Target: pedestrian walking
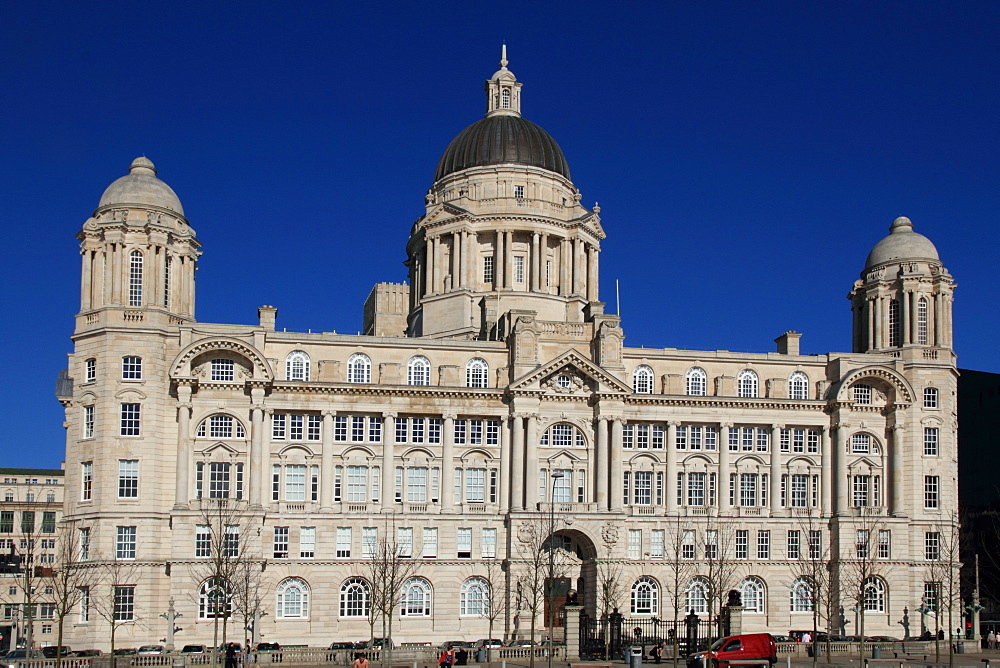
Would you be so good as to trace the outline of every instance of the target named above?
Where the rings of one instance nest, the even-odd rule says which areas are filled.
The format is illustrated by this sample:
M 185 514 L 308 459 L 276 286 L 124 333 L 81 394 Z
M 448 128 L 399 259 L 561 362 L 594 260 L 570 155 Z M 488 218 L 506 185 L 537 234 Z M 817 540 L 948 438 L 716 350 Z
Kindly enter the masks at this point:
M 996 636 L 991 628 L 986 638 L 987 642 L 987 647 L 991 650 L 995 649 L 996 645 Z

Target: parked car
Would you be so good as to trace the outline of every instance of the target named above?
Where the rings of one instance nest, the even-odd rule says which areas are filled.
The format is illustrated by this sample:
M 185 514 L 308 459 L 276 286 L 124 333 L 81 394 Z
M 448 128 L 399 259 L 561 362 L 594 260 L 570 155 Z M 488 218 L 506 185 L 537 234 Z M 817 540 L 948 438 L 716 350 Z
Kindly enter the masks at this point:
M 356 649 L 381 649 L 387 640 L 384 638 L 378 637 L 367 641 L 362 641 L 356 644 Z M 395 649 L 396 645 L 390 638 L 388 642 L 391 648 Z
M 40 650 L 15 649 L 8 652 L 0 661 L 0 668 L 16 668 L 20 662 L 45 658 Z
M 207 652 L 207 647 L 203 644 L 190 644 L 184 646 L 181 650 L 180 654 L 203 654 Z
M 281 650 L 280 644 L 275 642 L 261 642 L 256 645 L 255 650 L 259 652 L 276 652 Z
M 155 655 L 167 653 L 162 645 L 145 645 L 138 648 L 137 653 L 139 655 Z
M 72 656 L 72 651 L 70 647 L 66 646 L 62 646 L 61 649 L 56 646 L 42 647 L 42 653 L 45 658 L 56 658 L 58 654 L 63 657 Z
M 443 650 L 453 649 L 457 649 L 461 647 L 468 649 L 473 647 L 472 643 L 468 641 L 460 640 L 462 641 L 447 641 L 441 645 Z
M 503 647 L 503 642 L 499 639 L 480 639 L 475 642 L 475 647 L 480 648 L 499 648 Z
M 224 654 L 227 650 L 227 645 L 231 644 L 235 646 L 235 650 L 237 653 L 242 652 L 242 647 L 241 643 L 231 641 L 220 645 L 217 652 Z
M 113 655 L 118 656 L 130 656 L 138 654 L 136 648 L 116 648 L 113 653 Z
M 529 639 L 517 639 L 510 641 L 507 646 L 513 648 L 524 648 L 531 647 L 535 646 L 535 642 Z
M 776 643 L 773 636 L 768 633 L 758 633 L 756 634 L 745 634 L 726 637 L 718 640 L 712 644 L 707 652 L 700 652 L 690 655 L 688 659 L 688 668 L 701 668 L 705 665 L 704 660 L 709 658 L 712 668 L 729 668 L 731 661 L 766 660 L 773 666 L 777 661 Z
M 338 642 L 333 642 L 329 647 L 330 650 L 348 650 L 355 649 L 357 645 L 353 642 L 345 641 L 340 641 Z
M 78 650 L 74 652 L 74 656 L 83 658 L 90 657 L 99 657 L 103 655 L 103 651 L 96 649 L 87 649 L 83 650 Z

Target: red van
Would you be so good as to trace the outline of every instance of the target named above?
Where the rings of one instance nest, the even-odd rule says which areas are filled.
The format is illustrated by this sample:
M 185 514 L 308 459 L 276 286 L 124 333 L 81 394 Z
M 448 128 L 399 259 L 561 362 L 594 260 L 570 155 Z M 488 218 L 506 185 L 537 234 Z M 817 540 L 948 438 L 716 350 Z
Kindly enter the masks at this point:
M 762 663 L 767 662 L 772 666 L 777 662 L 776 649 L 776 643 L 774 637 L 768 633 L 758 633 L 729 636 L 721 639 L 712 644 L 707 653 L 702 652 L 691 655 L 688 659 L 688 668 L 702 668 L 706 653 L 709 662 L 707 668 L 729 668 L 730 662 L 736 660 L 745 661 L 758 660 Z

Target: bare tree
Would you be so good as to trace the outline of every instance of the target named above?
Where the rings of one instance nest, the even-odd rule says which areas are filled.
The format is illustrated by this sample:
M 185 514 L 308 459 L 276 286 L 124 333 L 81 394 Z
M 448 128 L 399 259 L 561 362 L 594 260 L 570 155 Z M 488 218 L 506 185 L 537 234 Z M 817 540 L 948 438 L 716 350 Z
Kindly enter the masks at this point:
M 605 556 L 603 559 L 599 557 L 595 558 L 598 595 L 596 610 L 601 621 L 606 624 L 613 613 L 617 612 L 625 598 L 627 587 L 624 576 L 624 565 L 622 561 L 614 556 L 613 548 L 617 540 L 617 533 L 604 531 L 602 535 Z M 609 658 L 611 651 L 611 634 L 606 634 L 604 638 L 604 656 Z
M 677 631 L 679 622 L 683 618 L 687 600 L 687 589 L 695 572 L 694 562 L 698 545 L 696 531 L 684 518 L 678 516 L 673 519 L 672 527 L 665 531 L 664 558 L 669 567 L 664 583 L 672 614 L 672 633 L 671 641 L 674 667 L 678 666 L 680 653 L 678 646 L 680 635 Z
M 242 620 L 244 631 L 244 647 L 249 651 L 257 635 L 262 614 L 261 607 L 262 597 L 267 594 L 262 574 L 264 563 L 258 547 L 252 546 L 252 542 L 248 540 L 247 549 L 233 569 L 230 579 L 232 587 L 232 603 L 234 615 Z
M 812 614 L 812 645 L 811 652 L 814 665 L 819 662 L 818 642 L 818 632 L 822 626 L 826 631 L 825 647 L 827 663 L 830 663 L 830 638 L 833 622 L 833 611 L 836 601 L 833 593 L 831 571 L 831 549 L 829 543 L 822 540 L 822 524 L 817 518 L 809 517 L 800 522 L 794 538 L 797 542 L 797 554 L 792 555 L 790 546 L 788 556 L 790 563 L 793 580 L 789 585 L 793 599 L 797 604 L 807 606 Z M 789 545 L 793 544 L 793 538 L 789 536 Z
M 54 611 L 57 622 L 57 647 L 63 646 L 65 620 L 75 611 L 82 601 L 85 592 L 89 592 L 98 571 L 87 562 L 90 554 L 84 554 L 82 550 L 89 550 L 90 530 L 88 526 L 85 533 L 80 533 L 75 524 L 64 524 L 61 536 L 57 544 L 57 564 L 50 581 L 53 593 Z M 58 651 L 56 658 L 57 668 L 61 666 L 62 652 Z
M 97 559 L 94 583 L 89 595 L 89 607 L 108 624 L 109 628 L 112 662 L 116 645 L 116 632 L 122 625 L 136 621 L 135 606 L 135 589 L 140 573 L 139 565 L 132 559 L 120 558 L 117 552 L 107 559 Z
M 731 519 L 709 516 L 702 536 L 705 558 L 704 562 L 706 570 L 705 577 L 708 621 L 716 636 L 721 636 L 720 617 L 729 592 L 737 583 L 737 575 L 741 565 L 736 553 L 737 546 L 737 527 Z
M 521 603 L 530 614 L 530 629 L 531 639 L 535 637 L 537 620 L 540 613 L 544 611 L 546 597 L 555 580 L 564 576 L 566 571 L 565 551 L 558 549 L 551 539 L 552 535 L 551 519 L 541 512 L 531 518 L 522 520 L 517 531 L 517 544 L 514 565 Z M 534 651 L 530 656 L 529 665 L 533 668 L 535 663 Z
M 507 612 L 507 599 L 499 595 L 502 590 L 504 576 L 502 564 L 493 559 L 483 559 L 481 569 L 476 576 L 485 581 L 488 587 L 488 594 L 483 603 L 482 617 L 488 619 L 488 640 L 493 640 L 494 627 L 497 620 Z M 487 662 L 491 661 L 492 651 L 491 643 L 487 642 Z
M 878 513 L 878 509 L 870 507 L 855 507 L 856 517 L 854 522 L 845 522 L 846 526 L 854 529 L 854 542 L 845 541 L 841 548 L 839 576 L 843 594 L 853 605 L 858 614 L 858 630 L 861 662 L 865 657 L 865 630 L 864 626 L 866 605 L 871 601 L 873 605 L 885 595 L 880 589 L 880 582 L 884 574 L 885 566 L 885 557 L 880 557 L 879 550 L 888 543 L 882 537 L 887 536 L 884 518 Z
M 372 637 L 376 615 L 381 619 L 383 641 L 381 662 L 386 665 L 392 662 L 392 624 L 395 607 L 400 601 L 406 584 L 415 574 L 419 566 L 419 562 L 413 560 L 412 528 L 403 528 L 409 531 L 408 538 L 401 541 L 395 525 L 395 517 L 386 518 L 384 530 L 373 546 L 369 546 L 366 564 L 371 588 L 371 607 L 369 620 Z
M 925 557 L 928 561 L 927 569 L 929 580 L 925 585 L 923 609 L 934 611 L 939 633 L 935 633 L 935 648 L 936 660 L 940 660 L 940 631 L 942 612 L 947 615 L 948 638 L 952 638 L 955 630 L 954 621 L 955 607 L 961 605 L 960 580 L 959 532 L 959 523 L 956 516 L 951 516 L 942 523 L 934 526 L 934 530 L 925 534 Z M 954 644 L 948 641 L 949 666 L 954 666 Z

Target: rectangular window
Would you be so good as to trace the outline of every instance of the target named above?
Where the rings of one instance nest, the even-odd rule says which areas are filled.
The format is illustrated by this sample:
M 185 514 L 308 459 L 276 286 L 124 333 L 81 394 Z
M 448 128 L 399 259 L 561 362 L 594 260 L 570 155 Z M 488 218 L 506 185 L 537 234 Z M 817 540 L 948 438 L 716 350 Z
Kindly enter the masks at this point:
M 91 405 L 92 406 L 84 406 L 83 429 L 82 438 L 94 438 L 94 429 L 95 407 Z
M 136 526 L 118 526 L 116 529 L 116 559 L 136 559 Z
M 195 557 L 206 558 L 211 557 L 211 533 L 209 525 L 199 525 L 196 527 L 195 544 Z
M 340 502 L 342 498 L 343 480 L 343 467 L 338 465 L 334 469 L 334 479 L 333 500 L 336 502 Z
M 879 559 L 891 559 L 891 531 L 886 529 L 880 529 L 878 535 L 878 544 L 877 548 L 878 550 L 877 555 Z
M 210 370 L 211 380 L 216 381 L 233 381 L 235 378 L 235 364 L 233 360 L 216 358 L 211 361 Z
M 367 478 L 368 468 L 361 466 L 348 466 L 347 491 L 347 499 L 348 503 L 363 503 L 367 501 Z
M 653 529 L 651 532 L 650 555 L 651 559 L 664 559 L 665 537 L 665 532 L 661 529 Z
M 482 538 L 481 553 L 482 558 L 496 558 L 497 528 L 483 528 L 482 533 Z
M 808 430 L 807 447 L 807 451 L 810 453 L 819 453 L 819 447 L 820 435 L 818 431 L 812 430 Z
M 35 511 L 22 511 L 21 516 L 21 534 L 33 534 L 35 530 Z M 22 544 L 24 541 L 22 538 Z M 22 548 L 24 547 L 23 543 Z
M 924 388 L 923 397 L 923 404 L 924 408 L 938 408 L 938 390 L 935 388 Z
M 79 591 L 80 611 L 79 622 L 84 623 L 89 621 L 90 601 L 90 591 L 89 587 L 80 587 Z
M 641 556 L 641 529 L 629 529 L 628 534 L 627 551 L 629 559 L 639 559 Z
M 759 530 L 757 533 L 757 559 L 770 559 L 770 530 Z
M 483 283 L 492 283 L 494 280 L 494 256 L 483 256 Z
M 413 553 L 413 529 L 410 527 L 400 527 L 397 531 L 397 553 L 400 558 L 411 558 Z
M 120 436 L 140 436 L 140 404 L 136 403 L 122 403 L 120 417 Z
M 525 195 L 524 185 L 514 185 L 514 197 L 519 199 L 523 199 Z
M 814 560 L 816 559 L 820 559 L 822 554 L 822 534 L 821 530 L 810 530 L 809 535 L 809 558 Z
M 866 559 L 869 554 L 869 550 L 870 530 L 858 529 L 856 532 L 856 557 L 859 559 Z
M 235 558 L 239 556 L 240 547 L 239 532 L 239 525 L 227 525 L 224 527 L 223 544 L 223 555 L 228 558 Z
M 740 473 L 740 507 L 754 507 L 758 505 L 758 474 Z
M 457 557 L 463 559 L 470 559 L 472 555 L 472 528 L 457 528 Z
M 287 415 L 275 413 L 271 416 L 272 432 L 272 440 L 285 440 L 287 431 Z
M 422 554 L 423 558 L 437 558 L 438 536 L 438 528 L 425 528 L 423 530 L 423 535 Z
M 940 560 L 941 556 L 940 541 L 940 532 L 925 532 L 925 560 Z
M 275 526 L 273 534 L 273 558 L 287 559 L 289 555 L 289 527 L 285 526 Z
M 93 462 L 83 462 L 81 465 L 81 500 L 86 501 L 92 500 L 93 466 Z
M 513 257 L 514 263 L 514 283 L 523 284 L 525 281 L 525 257 L 518 255 Z
M 857 475 L 853 477 L 853 507 L 865 507 L 869 506 L 871 480 L 871 476 L 867 475 Z
M 939 428 L 927 427 L 924 430 L 924 455 L 929 456 L 937 456 L 939 453 Z
M 709 529 L 705 531 L 705 558 L 711 560 L 718 559 L 718 531 L 714 529 Z
M 499 471 L 496 469 L 490 469 L 489 474 L 490 479 L 489 488 L 489 502 L 493 504 L 497 503 L 498 497 Z M 581 483 L 581 492 L 580 490 L 581 498 L 578 500 L 582 501 L 582 480 Z
M 485 502 L 485 480 L 486 470 L 478 468 L 471 468 L 465 470 L 465 500 L 468 502 Z
M 85 361 L 85 382 L 88 383 L 96 381 L 96 359 L 90 358 Z
M 652 472 L 646 471 L 636 471 L 634 474 L 634 503 L 637 505 L 651 505 L 652 476 Z
M 787 553 L 788 559 L 800 559 L 800 532 L 797 530 L 789 530 L 787 533 Z
M 411 467 L 407 469 L 407 480 L 406 491 L 407 501 L 411 503 L 426 503 L 427 499 L 427 487 L 428 469 L 425 467 Z
M 924 503 L 925 509 L 939 509 L 939 476 L 924 476 Z
M 304 415 L 293 415 L 288 415 L 288 425 L 289 423 L 288 436 L 289 440 L 298 441 L 303 440 Z
M 736 530 L 735 551 L 735 559 L 745 560 L 748 559 L 748 530 Z
M 315 558 L 315 541 L 316 531 L 315 527 L 300 527 L 300 558 L 307 559 Z
M 142 375 L 141 358 L 136 356 L 126 356 L 122 358 L 122 379 L 141 379 Z
M 807 507 L 807 489 L 809 476 L 801 474 L 793 474 L 791 477 L 791 503 L 792 507 L 803 508 Z
M 79 528 L 79 559 L 82 561 L 86 561 L 90 559 L 90 527 Z M 2 526 L 0 526 L 0 531 L 2 531 Z
M 230 464 L 225 462 L 209 462 L 209 498 L 229 498 L 230 473 Z
M 338 527 L 336 533 L 336 558 L 351 558 L 352 531 L 350 527 Z
M 43 534 L 53 534 L 56 530 L 56 513 L 53 511 L 43 511 L 42 524 L 41 529 Z M 54 548 L 54 545 L 50 546 Z
M 377 538 L 377 527 L 363 527 L 362 532 L 362 556 L 369 559 L 374 557 L 376 555 L 378 539 Z
M 688 473 L 688 481 L 687 492 L 688 498 L 687 505 L 692 506 L 701 506 L 705 505 L 705 484 L 706 474 L 702 472 Z
M 280 487 L 281 465 L 272 465 L 272 500 L 276 501 L 280 500 Z
M 114 592 L 113 615 L 115 621 L 134 621 L 135 586 L 114 586 Z
M 924 582 L 923 599 L 923 607 L 927 609 L 928 612 L 937 612 L 939 605 L 940 583 L 936 582 Z
M 347 416 L 334 416 L 334 440 L 338 442 L 347 442 L 347 430 L 348 420 Z
M 306 465 L 287 465 L 285 468 L 285 501 L 305 501 L 306 473 Z
M 695 559 L 695 530 L 687 529 L 682 531 L 681 540 L 681 558 L 687 560 Z

